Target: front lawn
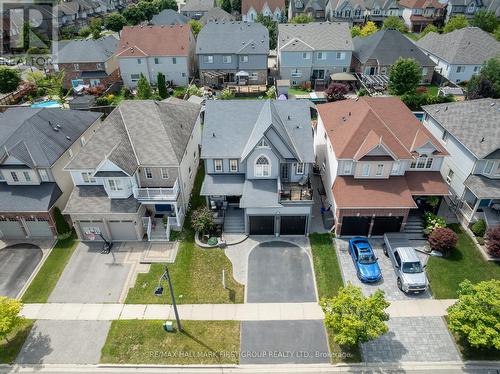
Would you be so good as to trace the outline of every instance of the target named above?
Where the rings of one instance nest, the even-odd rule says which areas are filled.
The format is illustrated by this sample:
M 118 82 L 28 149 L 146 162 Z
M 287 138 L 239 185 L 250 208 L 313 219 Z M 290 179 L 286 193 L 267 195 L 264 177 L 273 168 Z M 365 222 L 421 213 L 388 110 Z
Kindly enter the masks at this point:
M 222 249 L 202 249 L 195 245 L 194 232 L 190 225 L 190 212 L 188 212 L 182 233 L 177 257 L 174 264 L 169 265 L 169 271 L 178 303 L 198 304 L 209 303 L 244 303 L 244 286 L 236 282 L 232 275 L 232 265 Z M 169 292 L 165 292 L 166 296 L 158 297 L 154 296 L 154 290 L 163 271 L 164 265 L 160 264 L 153 264 L 149 273 L 139 274 L 134 287 L 130 289 L 125 302 L 134 304 L 171 303 Z M 201 165 L 197 174 L 191 200 L 191 210 L 205 204 L 205 199 L 199 195 L 204 175 L 204 169 Z M 224 269 L 227 290 L 222 287 L 222 273 Z
M 322 234 L 314 233 L 309 235 L 313 259 L 315 275 L 319 298 L 330 298 L 336 296 L 339 289 L 343 284 L 340 267 L 331 234 L 327 233 Z M 331 329 L 325 327 L 327 331 L 327 335 L 331 356 L 331 362 L 334 364 L 342 362 L 349 363 L 361 362 L 361 355 L 359 347 L 340 347 L 334 340 L 334 335 Z
M 438 299 L 448 299 L 457 298 L 457 294 L 458 286 L 463 280 L 468 279 L 473 283 L 477 283 L 484 280 L 496 279 L 500 279 L 500 263 L 486 261 L 469 236 L 457 223 L 449 226 L 458 234 L 458 242 L 457 247 L 448 258 L 434 257 L 430 257 L 426 269 L 430 284 L 433 296 Z
M 75 239 L 75 234 L 71 237 L 63 240 L 58 240 L 54 247 L 37 274 L 24 294 L 22 298 L 22 303 L 45 303 L 56 285 L 65 267 L 72 255 L 79 241 Z
M 102 349 L 101 363 L 114 364 L 148 364 L 152 365 L 171 364 L 185 365 L 190 364 L 238 364 L 239 360 L 240 338 L 240 321 L 182 321 L 184 332 L 164 332 L 162 325 L 165 321 L 151 320 L 120 320 L 112 322 L 105 345 Z
M 30 332 L 34 322 L 33 320 L 25 319 L 20 326 L 9 334 L 6 339 L 0 341 L 0 364 L 12 364 L 15 360 L 25 341 L 27 337 Z

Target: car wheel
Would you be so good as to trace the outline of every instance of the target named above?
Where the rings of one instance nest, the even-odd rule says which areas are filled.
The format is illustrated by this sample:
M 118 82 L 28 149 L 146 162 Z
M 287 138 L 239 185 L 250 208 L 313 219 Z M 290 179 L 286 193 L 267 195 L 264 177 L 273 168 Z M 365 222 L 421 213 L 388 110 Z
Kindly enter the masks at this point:
M 385 242 L 382 246 L 383 251 L 384 255 L 388 257 L 387 245 L 386 247 Z
M 397 285 L 400 290 L 404 292 L 403 290 L 402 283 L 401 279 L 399 277 L 397 280 Z

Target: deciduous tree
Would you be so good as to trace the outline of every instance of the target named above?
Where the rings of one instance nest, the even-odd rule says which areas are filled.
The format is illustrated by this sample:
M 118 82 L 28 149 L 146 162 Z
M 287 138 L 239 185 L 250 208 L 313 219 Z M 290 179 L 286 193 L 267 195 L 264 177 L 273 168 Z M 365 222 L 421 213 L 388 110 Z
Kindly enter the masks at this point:
M 269 35 L 269 48 L 272 49 L 276 49 L 277 45 L 277 37 L 278 31 L 277 26 L 277 22 L 272 19 L 271 17 L 262 15 L 263 14 L 258 14 L 256 21 L 262 24 L 268 29 Z
M 197 231 L 203 234 L 207 233 L 214 229 L 215 225 L 213 214 L 208 207 L 204 206 L 197 209 L 192 213 L 191 222 L 192 227 Z
M 193 31 L 194 36 L 197 36 L 203 27 L 201 23 L 193 19 L 192 18 L 189 22 L 189 23 L 191 27 L 192 33 Z
M 0 93 L 9 93 L 15 91 L 21 82 L 21 78 L 20 74 L 17 70 L 4 67 L 0 69 Z
M 485 241 L 488 252 L 491 256 L 496 257 L 500 257 L 500 225 L 499 225 L 488 228 L 486 231 Z
M 104 24 L 105 28 L 112 31 L 117 32 L 121 31 L 124 26 L 125 26 L 127 22 L 125 18 L 122 14 L 118 13 L 110 13 L 105 19 Z
M 478 27 L 487 32 L 493 33 L 497 27 L 499 23 L 495 13 L 483 9 L 476 12 L 472 20 L 472 25 Z
M 19 316 L 22 307 L 22 303 L 20 301 L 1 296 L 0 297 L 0 342 L 4 339 L 8 341 L 7 336 L 16 328 L 20 325 L 23 320 L 23 318 Z
M 290 23 L 299 24 L 303 24 L 313 22 L 314 20 L 312 17 L 306 14 L 301 14 L 294 17 L 290 20 Z
M 491 97 L 494 98 L 500 98 L 500 57 L 489 59 L 482 68 L 480 74 L 472 77 L 467 84 L 468 96 L 471 99 Z
M 420 65 L 415 60 L 410 58 L 406 59 L 400 57 L 394 64 L 391 69 L 389 75 L 389 90 L 392 95 L 402 95 L 416 92 L 417 85 L 420 83 L 422 74 Z
M 448 33 L 458 29 L 460 29 L 468 26 L 468 22 L 464 15 L 458 15 L 450 18 L 450 19 L 446 24 L 443 29 L 443 33 Z
M 325 91 L 326 97 L 328 102 L 332 102 L 342 100 L 346 99 L 345 98 L 345 96 L 348 92 L 348 88 L 345 84 L 339 83 L 331 83 Z
M 426 35 L 431 32 L 439 33 L 437 32 L 439 31 L 438 29 L 435 25 L 431 24 L 428 24 L 420 34 L 420 37 L 422 37 Z
M 142 73 L 141 73 L 137 86 L 137 93 L 136 98 L 140 100 L 144 100 L 151 99 L 153 95 L 152 89 L 148 81 Z
M 357 25 L 355 25 L 351 27 L 351 37 L 353 38 L 361 35 L 361 28 Z
M 375 23 L 371 21 L 369 21 L 361 28 L 360 35 L 360 36 L 365 37 L 373 34 L 377 32 L 378 30 L 378 29 Z
M 405 32 L 407 31 L 407 27 L 402 19 L 396 16 L 389 16 L 384 20 L 382 29 L 394 29 L 404 33 Z

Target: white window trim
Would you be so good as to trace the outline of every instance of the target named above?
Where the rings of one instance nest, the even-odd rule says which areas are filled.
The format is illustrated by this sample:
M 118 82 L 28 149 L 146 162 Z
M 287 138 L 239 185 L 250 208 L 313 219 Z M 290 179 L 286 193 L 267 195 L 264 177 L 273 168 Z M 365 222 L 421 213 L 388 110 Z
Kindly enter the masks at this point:
M 449 170 L 446 177 L 446 182 L 449 186 L 450 185 L 453 179 L 454 175 L 454 171 L 451 169 L 449 169 Z
M 396 160 L 397 161 L 394 161 L 392 165 L 390 174 L 393 175 L 397 175 L 399 173 L 401 162 Z
M 23 176 L 26 182 L 31 182 L 32 180 L 31 176 L 29 172 L 30 171 L 23 171 Z
M 223 172 L 223 160 L 221 159 L 214 159 L 214 171 L 217 172 Z M 217 167 L 220 166 L 220 168 Z
M 303 52 L 302 55 L 302 59 L 307 60 L 309 60 L 311 57 L 309 52 Z
M 304 163 L 297 163 L 296 166 L 296 174 L 301 175 L 305 174 L 304 173 L 305 167 Z
M 225 64 L 231 64 L 232 62 L 232 56 L 230 55 L 223 55 L 223 61 L 221 61 Z
M 161 168 L 160 170 L 161 174 L 161 178 L 165 180 L 169 178 L 168 172 L 167 168 Z
M 410 169 L 419 170 L 427 170 L 432 169 L 432 167 L 434 163 L 434 157 L 430 157 L 425 155 L 423 155 L 410 162 Z M 430 159 L 432 161 L 428 167 L 427 165 Z M 423 164 L 423 166 L 419 167 L 418 164 Z
M 145 167 L 144 170 L 144 175 L 146 179 L 153 179 L 153 174 L 151 168 L 147 167 Z M 148 176 L 149 175 L 151 176 Z
M 383 176 L 384 172 L 384 164 L 377 164 L 376 171 L 375 175 L 378 176 Z
M 0 170 L 0 181 L 3 181 L 1 182 L 5 181 L 5 178 L 2 172 Z
M 213 64 L 213 55 L 205 55 L 203 58 L 204 63 L 211 64 Z
M 262 154 L 256 158 L 254 166 L 254 173 L 256 177 L 269 177 L 271 174 L 271 161 L 267 156 Z M 262 158 L 264 158 L 267 160 L 267 164 L 260 164 L 256 163 Z
M 483 174 L 485 174 L 490 175 L 493 170 L 494 162 L 490 160 L 487 160 L 484 166 L 483 170 Z M 487 170 L 488 168 L 489 166 L 489 170 Z
M 124 189 L 123 185 L 121 180 L 117 179 L 108 179 L 107 182 L 108 182 L 108 186 L 111 191 L 116 192 L 123 191 Z
M 371 165 L 366 163 L 367 164 L 362 165 L 362 168 L 361 175 L 367 177 L 365 176 L 370 176 L 370 173 Z
M 249 62 L 248 61 L 248 55 L 240 55 L 240 62 L 245 63 Z
M 229 164 L 230 162 L 230 171 L 233 172 L 238 172 L 238 160 L 236 159 L 230 159 Z M 235 166 L 235 168 L 232 167 Z
M 82 171 L 81 176 L 83 183 L 87 184 L 91 184 L 96 182 L 96 178 L 92 176 L 92 172 L 83 172 Z
M 351 161 L 344 161 L 343 164 L 343 174 L 346 175 L 350 175 L 352 172 L 353 166 L 353 162 Z M 325 135 L 326 137 L 326 134 Z
M 50 180 L 49 179 L 47 171 L 44 169 L 39 169 L 38 172 L 39 170 L 39 174 L 41 181 L 42 181 L 46 182 Z

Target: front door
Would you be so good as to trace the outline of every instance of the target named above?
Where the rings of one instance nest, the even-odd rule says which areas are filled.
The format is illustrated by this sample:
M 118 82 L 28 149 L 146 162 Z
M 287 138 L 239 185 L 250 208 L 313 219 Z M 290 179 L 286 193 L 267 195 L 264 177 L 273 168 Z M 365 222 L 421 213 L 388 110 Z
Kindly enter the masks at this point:
M 284 163 L 282 164 L 281 165 L 281 171 L 280 176 L 282 181 L 288 181 L 289 177 L 289 165 L 288 163 Z
M 313 72 L 312 76 L 312 80 L 313 82 L 317 79 L 324 79 L 324 70 L 314 69 Z

